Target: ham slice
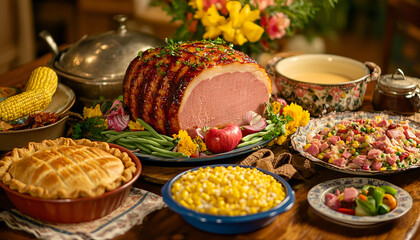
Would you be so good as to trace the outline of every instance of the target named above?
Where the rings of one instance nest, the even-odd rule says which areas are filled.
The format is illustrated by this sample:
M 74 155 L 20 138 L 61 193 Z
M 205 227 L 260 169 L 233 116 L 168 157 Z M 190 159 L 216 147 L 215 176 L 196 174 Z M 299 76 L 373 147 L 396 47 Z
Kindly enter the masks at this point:
M 206 126 L 212 127 L 230 123 L 241 125 L 246 124 L 244 117 L 248 111 L 253 111 L 261 115 L 264 110 L 264 103 L 269 101 L 271 93 L 271 81 L 265 70 L 247 55 L 228 46 L 207 41 L 167 45 L 166 47 L 150 49 L 143 52 L 131 62 L 126 72 L 124 80 L 124 103 L 129 109 L 132 119 L 141 118 L 151 125 L 160 133 L 169 135 L 177 133 L 181 130 L 187 130 L 190 135 L 195 135 L 195 129 Z

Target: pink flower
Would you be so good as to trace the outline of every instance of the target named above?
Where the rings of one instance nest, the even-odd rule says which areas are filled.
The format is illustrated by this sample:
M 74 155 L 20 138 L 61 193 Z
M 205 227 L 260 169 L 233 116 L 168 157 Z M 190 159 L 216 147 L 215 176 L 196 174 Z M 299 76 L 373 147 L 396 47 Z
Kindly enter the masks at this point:
M 282 38 L 286 33 L 286 29 L 290 26 L 290 20 L 287 16 L 282 13 L 275 13 L 274 15 L 270 16 L 264 16 L 261 20 L 261 25 L 266 28 L 266 31 L 269 36 L 271 40 L 278 39 Z
M 258 7 L 261 12 L 265 10 L 268 6 L 274 5 L 274 0 L 251 0 L 251 4 L 254 6 L 257 6 L 258 4 Z
M 110 109 L 105 114 L 107 118 L 108 122 L 108 128 L 119 132 L 126 128 L 128 125 L 130 118 L 130 117 L 124 110 L 123 105 L 117 98 L 113 103 Z
M 336 87 L 335 87 L 331 89 L 330 94 L 333 97 L 334 101 L 339 101 L 341 99 L 342 91 L 340 88 Z
M 296 90 L 296 95 L 301 98 L 302 97 L 304 97 L 308 91 L 307 90 L 307 89 L 300 88 Z

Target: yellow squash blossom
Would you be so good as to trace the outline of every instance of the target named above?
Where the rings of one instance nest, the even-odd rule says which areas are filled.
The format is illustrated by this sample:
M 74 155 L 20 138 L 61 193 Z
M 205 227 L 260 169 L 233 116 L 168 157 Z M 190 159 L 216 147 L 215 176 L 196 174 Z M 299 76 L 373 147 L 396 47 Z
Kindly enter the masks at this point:
M 89 118 L 98 116 L 102 116 L 103 115 L 101 111 L 100 106 L 98 103 L 94 108 L 90 108 L 84 107 L 83 112 L 83 117 L 85 118 Z
M 225 5 L 229 13 L 229 18 L 227 23 L 219 27 L 223 34 L 225 40 L 233 43 L 239 45 L 243 45 L 246 41 L 254 42 L 259 41 L 264 31 L 262 27 L 253 22 L 258 19 L 260 14 L 260 10 L 251 10 L 251 9 L 248 3 L 243 7 L 239 1 L 230 1 Z
M 137 130 L 141 131 L 145 129 L 144 128 L 139 121 L 137 121 L 135 122 L 130 120 L 128 124 L 129 129 L 132 130 Z
M 178 150 L 176 151 L 181 152 L 189 156 L 194 155 L 192 154 L 196 153 L 198 147 L 196 143 L 194 143 L 190 136 L 188 134 L 185 130 L 180 130 L 178 134 L 174 134 L 173 137 L 175 139 L 179 138 L 179 141 L 177 145 Z

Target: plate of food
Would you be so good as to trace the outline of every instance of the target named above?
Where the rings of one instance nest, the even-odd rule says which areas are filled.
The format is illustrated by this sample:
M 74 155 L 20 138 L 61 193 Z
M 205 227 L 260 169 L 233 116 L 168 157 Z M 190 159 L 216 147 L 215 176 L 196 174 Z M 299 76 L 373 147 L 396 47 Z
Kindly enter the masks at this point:
M 352 178 L 343 178 L 327 181 L 314 186 L 308 193 L 307 198 L 309 203 L 313 209 L 323 216 L 339 224 L 357 227 L 370 226 L 383 223 L 400 218 L 410 210 L 412 206 L 412 198 L 409 193 L 397 186 L 386 181 L 370 178 L 363 178 L 356 177 Z
M 401 116 L 382 113 L 360 112 L 334 112 L 319 118 L 312 118 L 307 125 L 298 129 L 291 139 L 292 147 L 302 155 L 315 163 L 331 169 L 352 174 L 361 175 L 374 175 L 398 173 L 410 169 L 420 167 L 420 124 Z
M 53 139 L 64 135 L 66 123 L 68 117 L 62 115 L 65 113 L 72 107 L 76 99 L 75 94 L 72 89 L 63 84 L 59 83 L 50 103 L 47 108 L 37 115 L 42 118 L 42 122 L 44 123 L 45 118 L 48 118 L 48 125 L 41 124 L 40 126 L 35 127 L 23 128 L 26 122 L 22 122 L 19 127 L 14 126 L 17 128 L 4 131 L 0 131 L 0 143 L 1 141 L 0 151 L 7 151 L 17 147 L 21 147 L 26 145 L 32 141 L 36 142 L 46 139 Z

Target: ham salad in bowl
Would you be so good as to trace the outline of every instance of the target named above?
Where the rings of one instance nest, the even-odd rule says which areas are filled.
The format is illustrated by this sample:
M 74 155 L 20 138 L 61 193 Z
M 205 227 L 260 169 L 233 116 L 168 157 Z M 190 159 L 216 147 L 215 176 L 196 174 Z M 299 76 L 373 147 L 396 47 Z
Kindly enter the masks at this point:
M 345 112 L 343 113 L 332 113 L 320 118 L 312 119 L 306 127 L 300 128 L 292 138 L 292 144 L 294 148 L 307 158 L 320 164 L 336 170 L 359 174 L 372 174 L 393 173 L 420 166 L 420 128 L 418 123 L 409 120 L 401 116 L 396 116 L 379 113 L 357 112 Z

